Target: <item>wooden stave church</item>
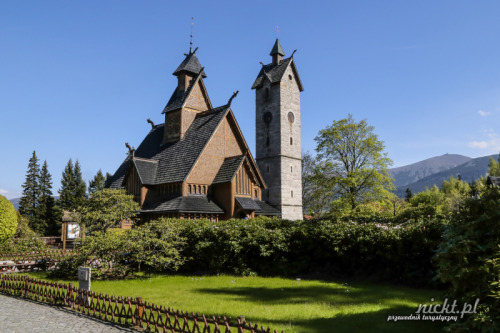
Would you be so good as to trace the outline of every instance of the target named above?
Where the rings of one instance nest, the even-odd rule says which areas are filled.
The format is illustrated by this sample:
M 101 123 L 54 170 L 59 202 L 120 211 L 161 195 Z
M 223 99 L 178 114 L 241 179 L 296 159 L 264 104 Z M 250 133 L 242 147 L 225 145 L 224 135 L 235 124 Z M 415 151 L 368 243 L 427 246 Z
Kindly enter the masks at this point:
M 207 76 L 197 57 L 196 50 L 189 51 L 184 60 L 172 74 L 178 78 L 178 84 L 162 113 L 165 117 L 165 123 L 156 125 L 149 121 L 153 127 L 137 149 L 129 148 L 129 154 L 114 174 L 107 181 L 106 188 L 124 188 L 141 205 L 140 216 L 143 221 L 161 217 L 170 217 L 190 219 L 206 218 L 215 221 L 222 219 L 262 216 L 280 216 L 281 212 L 262 200 L 263 191 L 267 188 L 265 182 L 242 134 L 231 107 L 232 96 L 226 105 L 213 108 L 203 80 Z

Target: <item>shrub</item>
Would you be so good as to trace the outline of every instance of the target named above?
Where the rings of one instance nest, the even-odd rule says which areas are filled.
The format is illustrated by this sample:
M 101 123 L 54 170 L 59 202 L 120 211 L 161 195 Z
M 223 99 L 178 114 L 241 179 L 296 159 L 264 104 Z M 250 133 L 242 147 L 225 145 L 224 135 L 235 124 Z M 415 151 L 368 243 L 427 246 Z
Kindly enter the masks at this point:
M 11 239 L 14 235 L 16 231 L 17 221 L 16 211 L 14 207 L 10 201 L 4 197 L 5 196 L 0 195 L 0 244 L 6 241 Z
M 438 267 L 438 278 L 442 281 L 449 284 L 449 297 L 469 303 L 474 303 L 478 297 L 480 301 L 477 313 L 468 317 L 465 321 L 451 327 L 455 331 L 466 331 L 491 332 L 500 330 L 500 229 L 498 224 L 500 220 L 500 193 L 497 189 L 491 188 L 486 190 L 480 199 L 470 199 L 464 202 L 462 209 L 454 215 L 444 234 L 444 239 L 435 257 Z
M 82 240 L 74 255 L 63 259 L 59 264 L 59 270 L 55 271 L 54 275 L 60 277 L 75 277 L 79 266 L 90 266 L 94 268 L 93 274 L 95 278 L 122 278 L 141 270 L 160 272 L 169 270 L 174 272 L 183 262 L 178 249 L 183 243 L 175 225 L 168 220 L 161 220 L 147 223 L 131 230 L 115 229 L 109 229 L 105 231 L 96 231 L 92 235 Z

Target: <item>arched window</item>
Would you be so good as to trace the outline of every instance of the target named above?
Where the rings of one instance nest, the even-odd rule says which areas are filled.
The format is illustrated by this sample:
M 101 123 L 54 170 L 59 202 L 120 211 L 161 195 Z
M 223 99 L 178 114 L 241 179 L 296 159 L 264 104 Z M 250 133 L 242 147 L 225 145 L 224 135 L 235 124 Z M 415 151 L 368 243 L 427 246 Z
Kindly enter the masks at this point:
M 270 99 L 270 93 L 269 88 L 265 88 L 265 99 L 268 100 Z
M 188 185 L 188 193 L 192 193 L 192 189 L 191 185 Z
M 290 145 L 293 145 L 293 139 L 294 138 L 290 137 Z

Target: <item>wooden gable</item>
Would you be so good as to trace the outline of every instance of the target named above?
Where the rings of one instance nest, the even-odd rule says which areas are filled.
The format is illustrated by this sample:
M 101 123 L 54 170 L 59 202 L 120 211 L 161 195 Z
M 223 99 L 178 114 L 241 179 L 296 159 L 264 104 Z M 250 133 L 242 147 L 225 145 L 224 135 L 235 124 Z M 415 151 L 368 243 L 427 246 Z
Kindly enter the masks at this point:
M 229 110 L 224 118 L 221 122 L 205 147 L 197 161 L 190 172 L 187 178 L 187 183 L 206 184 L 211 184 L 216 176 L 225 159 L 229 157 L 239 156 L 243 155 L 247 156 L 249 167 L 255 175 L 255 182 L 262 187 L 264 183 L 251 154 L 250 150 L 247 145 L 231 110 Z
M 245 154 L 245 151 L 236 138 L 237 134 L 229 122 L 226 115 L 217 128 L 207 144 L 201 154 L 187 178 L 188 183 L 205 184 L 211 184 L 218 172 L 225 158 L 230 157 L 237 156 Z
M 125 183 L 124 185 L 128 194 L 133 195 L 135 199 L 139 201 L 141 196 L 141 190 L 142 186 L 139 175 L 134 165 L 131 165 L 128 171 L 128 173 L 125 179 Z
M 194 85 L 191 89 L 187 98 L 184 104 L 184 107 L 192 110 L 199 111 L 206 111 L 211 109 L 211 104 L 203 82 L 203 81 L 199 75 Z

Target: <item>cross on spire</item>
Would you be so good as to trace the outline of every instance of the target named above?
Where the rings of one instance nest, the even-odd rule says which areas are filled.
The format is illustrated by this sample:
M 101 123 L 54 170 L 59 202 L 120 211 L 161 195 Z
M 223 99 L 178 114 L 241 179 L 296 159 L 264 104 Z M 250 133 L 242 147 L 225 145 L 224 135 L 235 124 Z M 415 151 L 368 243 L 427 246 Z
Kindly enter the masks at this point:
M 279 32 L 280 32 L 278 28 L 278 25 L 275 29 L 275 30 L 277 33 L 277 39 L 279 36 Z
M 190 43 L 190 53 L 192 53 L 193 37 L 193 29 L 194 21 L 194 17 L 192 17 L 191 20 L 190 24 L 191 26 Z

